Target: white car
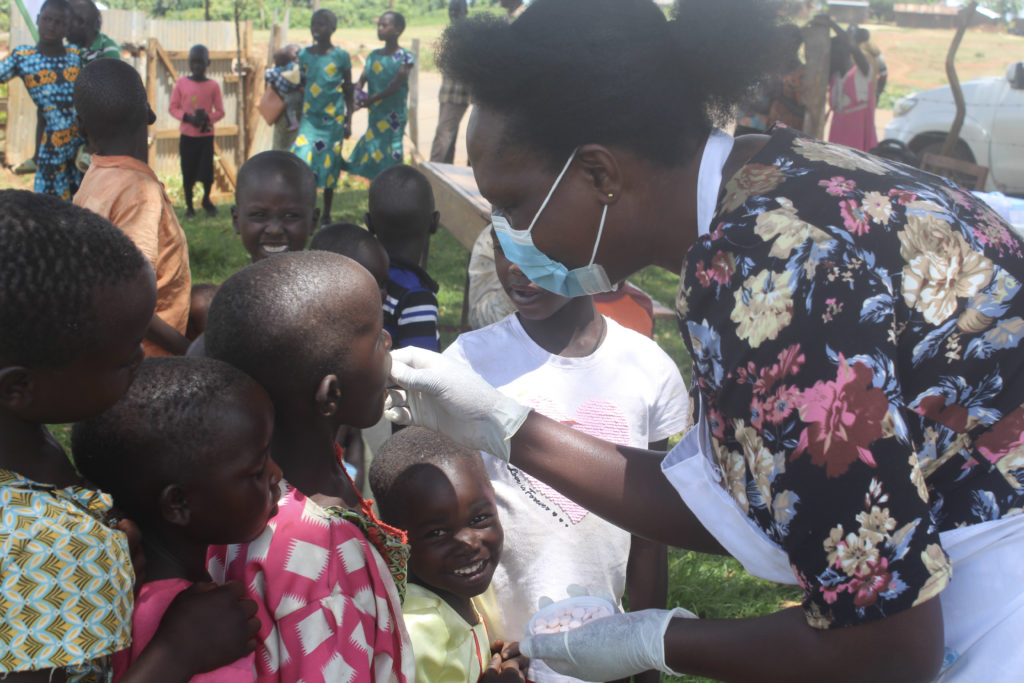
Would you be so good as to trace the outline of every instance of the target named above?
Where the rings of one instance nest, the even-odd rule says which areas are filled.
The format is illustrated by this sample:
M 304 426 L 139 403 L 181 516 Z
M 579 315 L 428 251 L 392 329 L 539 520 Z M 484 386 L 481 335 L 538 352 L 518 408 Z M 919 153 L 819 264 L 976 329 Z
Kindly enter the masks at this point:
M 1024 62 L 1014 62 L 1007 70 L 1005 76 L 975 79 L 961 84 L 966 105 L 966 113 L 962 129 L 952 156 L 989 168 L 985 190 L 1024 196 Z M 894 107 L 894 118 L 885 130 L 885 138 L 900 140 L 919 156 L 929 152 L 938 154 L 955 116 L 955 108 L 950 88 L 946 86 L 913 94 L 898 100 Z

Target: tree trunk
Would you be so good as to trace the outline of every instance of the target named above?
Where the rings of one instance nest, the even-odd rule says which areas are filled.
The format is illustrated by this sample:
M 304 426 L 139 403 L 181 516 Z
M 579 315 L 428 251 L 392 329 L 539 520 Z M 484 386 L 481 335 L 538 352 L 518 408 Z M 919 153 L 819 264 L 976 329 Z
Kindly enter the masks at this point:
M 975 13 L 978 3 L 974 0 L 959 12 L 957 28 L 946 57 L 946 71 L 955 104 L 956 111 L 953 123 L 942 147 L 941 156 L 950 157 L 961 131 L 966 111 L 965 101 L 955 68 L 955 55 L 961 43 L 963 36 Z

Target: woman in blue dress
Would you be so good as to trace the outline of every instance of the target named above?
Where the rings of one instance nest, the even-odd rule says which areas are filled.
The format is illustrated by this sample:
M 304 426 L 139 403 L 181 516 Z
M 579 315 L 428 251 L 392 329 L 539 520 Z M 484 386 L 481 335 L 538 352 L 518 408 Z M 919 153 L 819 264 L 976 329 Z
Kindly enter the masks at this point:
M 350 55 L 346 51 L 331 44 L 331 38 L 337 26 L 337 19 L 333 12 L 324 9 L 313 13 L 310 27 L 314 44 L 300 52 L 299 61 L 305 83 L 305 93 L 302 118 L 298 134 L 291 151 L 308 164 L 316 175 L 318 187 L 323 189 L 323 210 L 321 216 L 321 224 L 330 224 L 333 192 L 344 166 L 341 139 L 351 137 L 351 123 L 346 113 L 353 111 Z
M 42 114 L 45 124 L 43 141 L 40 147 L 34 184 L 34 191 L 70 200 L 81 182 L 82 174 L 74 164 L 75 154 L 84 141 L 78 132 L 73 101 L 74 84 L 82 64 L 78 50 L 63 43 L 69 22 L 70 12 L 67 0 L 47 0 L 41 8 L 37 21 L 39 36 L 37 44 L 16 47 L 12 53 L 0 63 L 0 82 L 6 82 L 15 77 L 21 77 L 33 101 Z
M 369 108 L 368 130 L 357 144 L 349 159 L 348 172 L 372 179 L 387 167 L 403 161 L 403 137 L 408 115 L 408 77 L 415 62 L 414 53 L 399 46 L 398 40 L 405 27 L 404 17 L 400 13 L 388 11 L 378 18 L 378 38 L 385 41 L 385 46 L 372 52 L 368 57 L 366 65 L 357 87 L 368 86 L 366 99 L 361 105 Z

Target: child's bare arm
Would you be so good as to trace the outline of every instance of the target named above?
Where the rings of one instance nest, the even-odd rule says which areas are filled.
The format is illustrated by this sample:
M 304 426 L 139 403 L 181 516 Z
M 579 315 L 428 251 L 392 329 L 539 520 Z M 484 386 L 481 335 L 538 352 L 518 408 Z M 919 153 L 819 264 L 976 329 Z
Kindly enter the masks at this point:
M 365 106 L 369 106 L 389 97 L 398 91 L 407 80 L 412 68 L 411 64 L 401 65 L 396 75 L 384 90 L 367 98 Z
M 158 345 L 174 355 L 185 355 L 191 342 L 173 327 L 154 314 L 145 335 L 146 339 Z

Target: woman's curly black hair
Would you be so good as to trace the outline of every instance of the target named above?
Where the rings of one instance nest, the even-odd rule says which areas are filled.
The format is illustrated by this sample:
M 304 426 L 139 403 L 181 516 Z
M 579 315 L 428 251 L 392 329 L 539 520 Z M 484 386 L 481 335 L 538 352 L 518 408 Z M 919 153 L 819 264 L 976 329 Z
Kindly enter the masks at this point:
M 729 120 L 737 103 L 782 61 L 777 7 L 768 0 L 679 0 L 670 21 L 651 0 L 536 0 L 514 23 L 490 15 L 452 24 L 444 33 L 437 55 L 438 66 L 448 75 L 468 87 L 476 103 L 507 116 L 506 142 L 527 145 L 557 164 L 577 146 L 588 143 L 626 146 L 647 159 L 669 166 L 688 162 L 711 127 Z

